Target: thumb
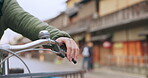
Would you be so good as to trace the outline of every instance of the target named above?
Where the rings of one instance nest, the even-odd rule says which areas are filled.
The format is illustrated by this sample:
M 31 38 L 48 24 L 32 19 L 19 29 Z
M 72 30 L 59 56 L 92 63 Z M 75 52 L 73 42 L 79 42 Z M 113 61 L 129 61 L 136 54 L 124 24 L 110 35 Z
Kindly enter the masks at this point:
M 59 45 L 62 45 L 64 43 L 63 39 L 59 38 L 55 40 L 57 41 Z

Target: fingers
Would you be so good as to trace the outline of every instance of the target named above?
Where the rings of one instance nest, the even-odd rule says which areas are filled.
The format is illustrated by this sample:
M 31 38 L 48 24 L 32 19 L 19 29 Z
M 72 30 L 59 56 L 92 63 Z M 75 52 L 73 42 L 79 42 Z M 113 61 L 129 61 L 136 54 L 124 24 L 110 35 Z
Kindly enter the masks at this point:
M 66 54 L 67 52 L 67 58 L 70 62 L 71 60 L 71 55 L 73 51 L 72 52 L 72 47 L 71 42 L 68 38 L 65 42 L 67 50 Z
M 69 39 L 65 37 L 61 37 L 56 40 L 56 41 L 61 43 L 59 44 L 65 43 L 66 44 L 67 52 L 66 51 L 67 55 L 67 58 L 70 62 L 70 55 L 71 47 L 71 43 Z
M 76 46 L 75 43 L 71 38 L 70 40 L 72 48 L 70 54 L 70 62 L 72 59 L 73 58 L 75 57 L 76 50 Z
M 61 37 L 59 38 L 55 41 L 61 42 L 66 44 L 67 52 L 67 58 L 70 62 L 72 59 L 73 57 L 76 62 L 79 52 L 79 49 L 77 45 L 73 39 L 68 38 L 64 37 Z
M 77 45 L 74 41 L 73 39 L 74 50 L 73 48 L 74 52 L 74 53 L 72 57 L 73 58 L 75 59 L 73 60 L 77 60 L 77 58 L 79 53 L 79 49 Z

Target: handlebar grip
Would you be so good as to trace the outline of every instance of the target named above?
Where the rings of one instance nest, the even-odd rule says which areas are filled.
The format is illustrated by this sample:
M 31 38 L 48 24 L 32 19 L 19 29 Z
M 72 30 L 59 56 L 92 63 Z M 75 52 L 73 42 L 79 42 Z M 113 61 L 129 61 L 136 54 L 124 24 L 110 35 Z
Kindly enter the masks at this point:
M 44 48 L 49 48 L 54 51 L 59 52 L 62 50 L 65 51 L 56 55 L 58 55 L 59 56 L 63 58 L 68 56 L 66 54 L 65 52 L 67 51 L 67 49 L 65 44 L 63 44 L 60 46 L 61 50 L 57 47 L 59 45 L 55 44 L 57 45 L 53 44 L 51 46 L 47 45 L 43 45 Z M 75 65 L 77 62 L 78 61 L 75 61 L 72 57 L 72 61 Z
M 78 61 L 75 61 L 72 57 L 72 61 L 75 65 L 77 62 Z

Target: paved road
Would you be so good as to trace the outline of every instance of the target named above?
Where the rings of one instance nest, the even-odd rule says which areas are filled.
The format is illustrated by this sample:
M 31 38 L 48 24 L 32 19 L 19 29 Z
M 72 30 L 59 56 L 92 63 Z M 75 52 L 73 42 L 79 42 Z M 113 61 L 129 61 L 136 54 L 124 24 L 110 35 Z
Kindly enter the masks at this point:
M 81 64 L 79 63 L 76 65 L 73 64 L 68 62 L 69 61 L 64 61 L 64 63 L 63 64 L 59 64 L 59 65 L 53 63 L 47 62 L 45 62 L 39 61 L 35 59 L 30 59 L 24 58 L 22 59 L 26 62 L 30 69 L 32 73 L 45 72 L 52 72 L 61 71 L 65 71 L 80 70 L 81 68 Z M 133 74 L 125 73 L 121 72 L 117 72 L 113 71 L 103 68 L 99 69 L 97 69 L 91 72 L 89 72 L 85 74 L 85 78 L 145 78 L 144 76 Z M 10 60 L 11 60 L 10 64 L 12 65 L 9 67 L 16 68 L 14 67 L 21 68 L 19 67 L 24 68 L 26 67 L 19 61 L 19 60 L 15 58 L 11 58 Z M 25 72 L 27 73 L 27 71 L 25 68 Z
M 23 58 L 23 59 L 26 63 L 30 69 L 32 73 L 45 72 L 50 72 L 63 71 L 76 70 L 80 70 L 80 68 L 78 67 L 76 67 L 78 66 L 71 63 L 66 63 L 66 65 L 64 64 L 55 64 L 53 63 L 40 61 L 36 59 Z M 27 73 L 28 72 L 24 65 L 21 63 L 21 61 L 14 57 L 10 59 L 10 67 L 13 68 L 25 68 L 25 73 Z
M 96 69 L 95 71 L 87 73 L 85 76 L 87 77 L 85 78 L 92 78 L 90 77 L 97 78 L 147 78 L 145 76 L 141 75 L 133 74 L 121 72 L 114 71 L 104 68 L 99 68 L 101 69 Z

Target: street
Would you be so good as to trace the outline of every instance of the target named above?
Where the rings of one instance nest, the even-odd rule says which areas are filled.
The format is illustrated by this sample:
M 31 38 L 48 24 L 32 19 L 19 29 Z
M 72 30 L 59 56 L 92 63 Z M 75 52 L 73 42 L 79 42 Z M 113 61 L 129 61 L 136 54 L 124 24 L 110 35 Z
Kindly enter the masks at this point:
M 45 61 L 46 62 L 40 61 L 36 59 L 23 58 L 23 59 L 29 67 L 32 73 L 50 72 L 65 71 L 71 71 L 80 70 L 81 68 L 81 64 L 80 60 L 79 63 L 75 65 L 73 63 L 69 62 L 66 60 L 64 60 L 62 64 L 56 64 Z M 145 76 L 141 75 L 132 74 L 120 72 L 114 71 L 112 71 L 106 68 L 100 68 L 96 69 L 94 71 L 88 72 L 85 74 L 85 78 L 146 78 Z M 13 68 L 23 68 L 25 69 L 25 73 L 27 73 L 27 71 L 25 67 L 17 58 L 14 57 L 10 59 L 10 67 Z
M 75 65 L 71 63 L 72 64 L 69 63 L 65 65 L 66 64 L 56 64 L 52 63 L 45 61 L 47 62 L 40 61 L 36 59 L 23 58 L 23 59 L 28 66 L 32 73 L 48 72 L 50 72 L 62 71 L 75 70 L 79 70 L 81 69 L 76 66 L 78 65 Z M 29 73 L 28 72 L 24 65 L 22 64 L 24 63 L 20 63 L 22 62 L 18 59 L 14 57 L 10 59 L 10 68 L 24 68 L 25 69 L 25 73 Z

